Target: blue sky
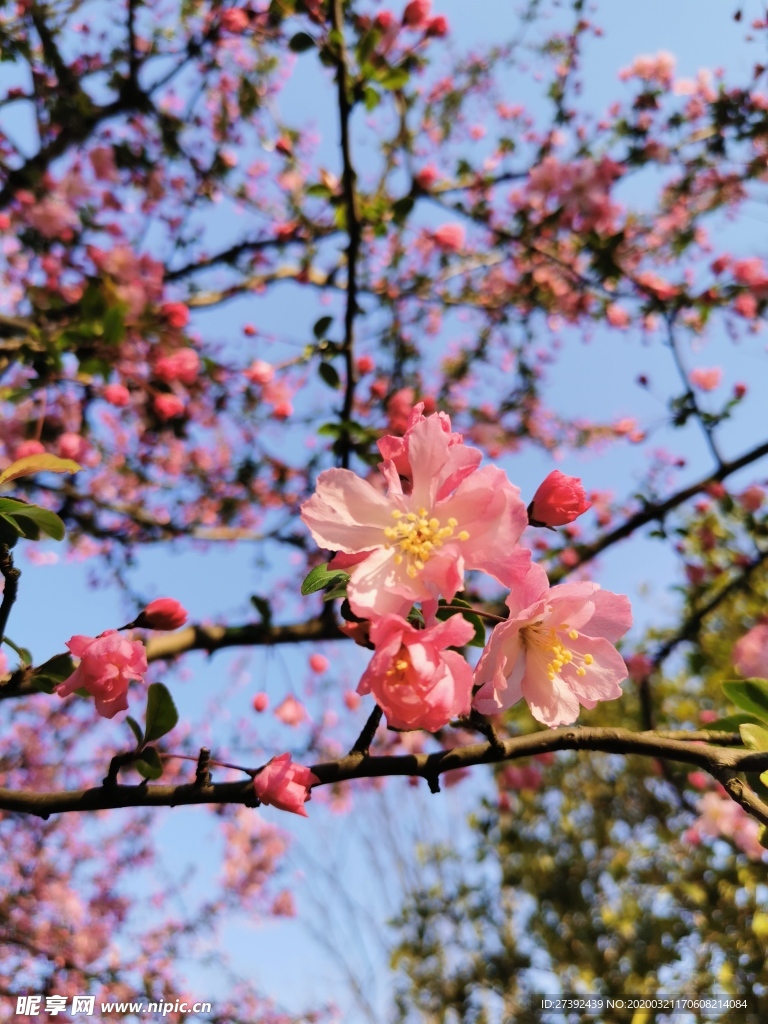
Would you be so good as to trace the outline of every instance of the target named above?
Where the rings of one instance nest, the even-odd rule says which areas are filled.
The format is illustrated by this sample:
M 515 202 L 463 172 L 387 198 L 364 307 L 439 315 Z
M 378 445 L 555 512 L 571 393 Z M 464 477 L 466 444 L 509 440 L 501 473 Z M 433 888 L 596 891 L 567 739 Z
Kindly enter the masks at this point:
M 349 987 L 336 956 L 323 949 L 301 921 L 304 914 L 314 929 L 330 936 L 335 929 L 380 1016 L 389 996 L 384 920 L 396 905 L 399 887 L 414 871 L 407 858 L 399 865 L 397 850 L 407 853 L 414 835 L 462 842 L 461 822 L 486 783 L 480 770 L 472 782 L 434 798 L 395 779 L 385 793 L 363 797 L 351 816 L 334 815 L 314 800 L 308 822 L 266 808 L 263 814 L 296 837 L 288 874 L 303 873 L 297 889 L 300 916 L 296 921 L 256 923 L 242 915 L 226 927 L 226 946 L 235 964 L 293 1011 L 332 999 L 345 1008 L 344 1020 L 354 1024 L 367 1018 L 350 1000 Z M 625 0 L 615 4 L 603 1 L 593 16 L 604 29 L 604 38 L 588 42 L 584 62 L 585 89 L 580 105 L 601 114 L 610 100 L 628 93 L 615 76 L 636 54 L 670 49 L 677 57 L 680 76 L 693 76 L 699 68 L 721 66 L 740 79 L 762 50 L 744 47 L 744 25 L 764 12 L 758 3 L 745 4 L 741 27 L 729 18 L 730 6 L 717 0 Z M 564 332 L 563 356 L 551 372 L 550 395 L 562 410 L 594 418 L 633 415 L 644 425 L 663 420 L 664 403 L 633 384 L 638 373 L 647 373 L 665 395 L 673 372 L 670 356 L 657 339 L 644 347 L 632 330 L 622 339 L 599 331 L 588 346 Z M 132 580 L 149 597 L 169 594 L 181 599 L 196 621 L 212 617 L 242 622 L 249 617 L 248 594 L 268 592 L 274 579 L 256 570 L 252 547 L 215 544 L 178 551 L 150 550 L 142 554 Z M 116 590 L 88 588 L 89 565 L 63 561 L 43 568 L 25 564 L 20 598 L 8 630 L 15 641 L 31 648 L 37 663 L 60 650 L 73 632 L 93 635 L 122 621 L 126 610 Z M 289 688 L 299 692 L 307 676 L 307 650 L 252 651 L 248 664 L 237 667 L 244 652 L 226 652 L 209 659 L 198 653 L 189 657 L 190 679 L 167 676 L 183 717 L 200 722 L 221 691 L 230 689 L 233 672 L 240 681 L 223 705 L 223 734 L 236 735 L 242 721 L 259 728 L 249 704 L 254 691 L 266 689 L 275 704 Z M 721 434 L 726 455 L 736 455 L 762 436 L 768 392 L 765 339 L 754 336 L 736 347 L 715 326 L 698 351 L 685 354 L 690 365 L 723 365 L 727 386 L 744 379 L 751 389 L 739 418 Z M 668 591 L 676 566 L 663 546 L 642 539 L 613 551 L 600 565 L 602 585 L 631 595 L 639 626 L 662 624 L 674 613 L 675 599 Z M 251 298 L 195 316 L 195 325 L 204 336 L 237 337 L 242 323 L 252 319 L 262 330 L 303 338 L 324 310 L 314 293 L 285 289 L 263 298 Z M 200 894 L 219 870 L 221 843 L 214 820 L 199 808 L 157 813 L 157 837 L 169 872 L 178 872 L 194 848 Z M 339 168 L 330 81 L 309 55 L 300 58 L 293 78 L 278 102 L 287 122 L 314 121 L 330 170 Z M 503 38 L 514 25 L 510 0 L 438 0 L 434 9 L 449 16 L 454 50 Z M 639 449 L 615 448 L 603 456 L 568 457 L 558 467 L 582 477 L 589 487 L 625 493 L 642 472 L 645 457 Z M 741 255 L 765 255 L 765 213 L 756 202 L 719 237 Z M 689 459 L 680 481 L 694 479 L 710 468 L 703 440 L 693 429 L 673 436 L 660 426 L 653 437 L 660 447 L 671 443 Z M 554 465 L 531 453 L 507 463 L 511 476 L 527 497 Z M 249 738 L 244 763 L 253 764 L 295 743 L 296 733 L 281 725 L 276 734 L 270 721 L 264 740 Z M 325 651 L 334 659 L 328 685 L 354 689 L 363 653 L 346 648 Z M 193 969 L 196 986 L 202 999 L 226 993 L 228 982 L 217 970 Z M 340 879 L 353 911 L 328 918 L 336 894 L 327 873 Z M 510 101 L 530 102 L 524 75 L 510 81 Z M 347 721 L 349 742 L 366 715 L 365 706 Z M 356 143 L 363 173 L 369 143 Z M 114 722 L 115 744 L 123 742 L 124 727 Z M 632 184 L 635 200 L 652 183 Z M 376 866 L 369 844 L 373 843 L 382 863 Z M 381 881 L 389 865 L 394 878 Z

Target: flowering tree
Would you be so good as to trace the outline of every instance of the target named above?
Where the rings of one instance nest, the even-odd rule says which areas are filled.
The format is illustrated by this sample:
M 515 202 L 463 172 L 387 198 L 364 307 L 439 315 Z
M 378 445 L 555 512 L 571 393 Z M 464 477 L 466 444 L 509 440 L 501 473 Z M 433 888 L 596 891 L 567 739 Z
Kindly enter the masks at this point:
M 583 46 L 600 32 L 581 0 L 539 22 L 545 4 L 530 3 L 517 41 L 457 56 L 446 17 L 419 0 L 396 12 L 354 0 L 289 0 L 228 6 L 215 0 L 162 4 L 89 5 L 18 0 L 0 21 L 9 84 L 2 98 L 0 185 L 4 310 L 0 319 L 0 574 L 0 633 L 12 654 L 0 666 L 5 718 L 0 827 L 7 842 L 1 964 L 3 994 L 143 991 L 173 1004 L 184 987 L 173 967 L 183 945 L 237 903 L 278 915 L 292 912 L 291 892 L 271 890 L 286 841 L 259 804 L 305 816 L 310 793 L 336 800 L 394 775 L 424 780 L 432 792 L 474 766 L 491 765 L 500 797 L 481 825 L 502 865 L 505 889 L 544 900 L 564 849 L 575 864 L 579 840 L 597 850 L 578 885 L 549 895 L 536 939 L 557 964 L 583 963 L 582 982 L 625 960 L 651 904 L 635 896 L 636 930 L 605 938 L 623 912 L 606 897 L 600 926 L 581 905 L 622 838 L 608 824 L 655 832 L 647 859 L 609 861 L 637 889 L 672 859 L 682 937 L 704 927 L 683 898 L 705 915 L 720 882 L 735 928 L 751 921 L 747 967 L 722 937 L 704 947 L 696 984 L 743 994 L 764 976 L 765 916 L 754 909 L 768 808 L 768 638 L 764 621 L 766 543 L 760 468 L 768 439 L 725 436 L 749 395 L 743 382 L 722 396 L 722 368 L 692 365 L 692 351 L 713 332 L 753 345 L 768 305 L 768 265 L 755 253 L 725 251 L 718 232 L 762 193 L 768 149 L 768 100 L 761 63 L 735 82 L 707 72 L 681 79 L 669 53 L 640 57 L 620 71 L 622 94 L 596 121 L 578 104 Z M 270 597 L 254 593 L 249 622 L 187 625 L 183 593 L 133 605 L 129 622 L 60 641 L 66 652 L 40 664 L 13 640 L 13 604 L 24 597 L 18 567 L 44 560 L 36 543 L 65 538 L 74 556 L 98 559 L 123 581 L 146 546 L 257 543 L 276 582 Z M 317 677 L 330 667 L 317 645 L 356 650 L 357 691 L 323 693 L 337 718 L 285 691 L 274 715 L 304 739 L 269 759 L 233 764 L 214 728 L 209 743 L 180 721 L 170 688 L 151 674 L 194 651 L 309 644 Z M 570 414 L 549 393 L 562 335 L 577 345 L 599 332 L 661 347 L 673 372 L 637 380 L 661 399 L 669 446 L 654 449 L 633 495 L 610 495 L 550 466 L 552 455 L 573 461 L 577 450 L 643 449 L 655 428 L 634 418 L 592 419 L 589 393 Z M 184 922 L 168 917 L 119 960 L 105 949 L 106 937 L 127 927 L 128 906 L 118 881 L 151 854 L 151 824 L 163 808 L 198 803 L 222 813 L 227 847 L 223 890 Z M 434 967 L 448 948 L 439 914 L 462 901 L 446 888 L 446 906 L 415 909 L 436 931 L 412 934 L 404 911 L 405 1011 L 471 1013 L 481 983 L 519 1009 L 525 953 L 510 939 L 491 952 L 482 942 L 451 979 Z M 659 620 L 629 647 L 630 600 L 595 583 L 596 559 L 649 527 L 684 564 L 679 621 Z M 333 171 L 311 126 L 281 113 L 280 90 L 311 60 L 340 145 Z M 259 311 L 271 295 L 310 312 L 299 339 L 259 327 Z M 241 992 L 217 1019 L 284 1020 L 256 992 Z M 616 968 L 610 983 L 631 986 L 670 945 L 655 934 L 632 971 Z M 543 83 L 511 97 L 501 83 L 536 54 Z M 522 498 L 511 456 L 538 455 L 537 489 Z M 708 465 L 687 479 L 682 449 L 700 433 Z M 120 809 L 128 825 L 110 834 L 107 815 L 94 856 L 93 812 Z M 466 922 L 481 919 L 486 905 L 459 875 Z M 546 792 L 562 793 L 559 816 L 542 835 Z M 629 203 L 620 189 L 652 181 L 653 199 Z M 562 947 L 564 920 L 573 936 L 590 926 L 595 942 Z M 720 839 L 730 844 L 726 864 L 709 866 Z M 714 977 L 718 958 L 742 971 Z M 227 308 L 238 330 L 209 316 Z M 267 712 L 269 695 L 256 693 L 254 711 Z M 767 28 L 755 22 L 745 48 Z

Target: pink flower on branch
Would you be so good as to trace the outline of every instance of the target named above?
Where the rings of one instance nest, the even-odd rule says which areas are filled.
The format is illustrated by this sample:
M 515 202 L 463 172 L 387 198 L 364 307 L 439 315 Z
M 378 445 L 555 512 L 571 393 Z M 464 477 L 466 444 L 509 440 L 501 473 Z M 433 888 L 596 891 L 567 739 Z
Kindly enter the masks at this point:
M 621 696 L 620 683 L 627 678 L 627 666 L 613 645 L 631 626 L 632 618 L 628 597 L 601 590 L 598 584 L 587 582 L 564 584 L 550 588 L 545 570 L 532 563 L 523 583 L 508 596 L 509 618 L 495 628 L 475 671 L 475 684 L 481 684 L 472 704 L 480 713 L 491 715 L 510 708 L 522 698 L 526 700 L 535 719 L 551 727 L 570 724 L 577 719 L 580 705 L 593 709 L 599 701 L 616 699 Z
M 254 779 L 254 788 L 257 796 L 262 804 L 270 805 L 308 818 L 304 805 L 311 797 L 310 787 L 319 784 L 320 780 L 306 767 L 292 761 L 289 752 L 271 759 Z
M 423 729 L 434 731 L 443 727 L 453 718 L 469 713 L 472 687 L 472 669 L 461 655 L 445 648 L 464 646 L 474 636 L 474 627 L 461 616 L 456 615 L 423 629 L 416 629 L 399 615 L 387 615 L 371 623 L 370 637 L 376 650 L 358 685 L 358 694 L 371 693 L 384 712 L 390 726 L 402 730 Z
M 127 691 L 130 680 L 142 681 L 148 668 L 145 647 L 141 642 L 128 640 L 120 635 L 117 630 L 107 630 L 95 638 L 79 635 L 74 635 L 66 645 L 74 656 L 81 659 L 80 664 L 69 678 L 55 688 L 55 692 L 61 697 L 66 697 L 82 687 L 93 696 L 98 714 L 106 718 L 112 718 L 117 712 L 128 709 Z
M 717 367 L 711 368 L 698 367 L 690 371 L 689 376 L 689 381 L 691 385 L 702 391 L 708 392 L 714 390 L 720 385 L 722 378 L 722 369 Z
M 416 423 L 408 437 L 407 457 L 413 480 L 406 494 L 393 460 L 381 462 L 380 471 L 388 490 L 386 495 L 347 469 L 330 469 L 319 474 L 316 492 L 302 507 L 300 515 L 319 545 L 357 558 L 344 560 L 351 571 L 347 594 L 353 612 L 362 618 L 407 612 L 414 602 L 432 600 L 444 595 L 449 601 L 464 587 L 464 570 L 475 569 L 488 573 L 508 588 L 524 576 L 531 554 L 516 546 L 528 520 L 518 489 L 510 484 L 504 472 L 496 467 L 475 468 L 479 458 L 469 470 L 466 455 L 473 450 L 451 443 L 437 414 Z
M 553 470 L 539 486 L 529 507 L 529 518 L 531 525 L 555 527 L 565 525 L 572 522 L 591 507 L 592 503 L 588 501 L 580 479 L 567 476 L 558 470 Z
M 745 677 L 760 678 L 768 678 L 768 624 L 762 623 L 755 626 L 737 641 L 733 649 L 733 663 L 739 674 Z
M 177 600 L 170 598 L 160 598 L 152 601 L 142 611 L 134 622 L 134 626 L 157 630 L 174 630 L 185 624 L 188 618 L 188 612 Z

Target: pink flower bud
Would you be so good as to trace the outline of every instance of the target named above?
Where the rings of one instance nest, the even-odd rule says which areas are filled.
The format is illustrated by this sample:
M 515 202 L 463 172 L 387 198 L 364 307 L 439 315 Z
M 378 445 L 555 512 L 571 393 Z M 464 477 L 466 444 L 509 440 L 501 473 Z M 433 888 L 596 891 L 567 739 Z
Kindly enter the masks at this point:
M 636 653 L 628 656 L 624 659 L 626 664 L 629 676 L 636 684 L 643 682 L 650 674 L 653 668 L 653 662 L 648 656 L 642 653 Z
M 392 12 L 388 10 L 383 10 L 378 12 L 374 20 L 374 27 L 382 31 L 386 31 L 391 28 L 394 23 L 394 16 Z
M 46 450 L 42 443 L 36 440 L 27 440 L 18 445 L 15 451 L 15 459 L 25 458 L 33 455 L 44 454 Z
M 241 33 L 248 28 L 249 20 L 246 11 L 236 8 L 231 8 L 221 12 L 220 17 L 220 22 L 221 26 L 224 30 L 233 34 L 237 34 Z
M 421 29 L 426 27 L 431 11 L 431 0 L 411 0 L 406 6 L 403 15 L 402 24 L 413 29 Z
M 275 142 L 275 150 L 285 156 L 289 157 L 293 155 L 293 149 L 290 137 L 282 136 Z
M 245 376 L 253 383 L 265 385 L 271 382 L 274 376 L 274 367 L 270 364 L 262 360 L 255 360 L 248 369 L 244 371 Z
M 748 389 L 746 385 L 741 382 L 737 382 L 734 386 L 733 392 L 736 399 L 742 399 L 746 394 Z
M 325 673 L 328 669 L 330 664 L 328 658 L 316 652 L 309 657 L 309 665 L 313 672 L 320 674 Z
M 765 499 L 765 492 L 761 486 L 754 484 L 745 489 L 738 498 L 738 502 L 746 512 L 753 513 L 759 510 Z
M 347 690 L 344 694 L 343 698 L 345 705 L 350 711 L 354 711 L 358 709 L 361 702 L 361 698 L 356 692 Z
M 105 386 L 102 392 L 102 397 L 110 404 L 117 407 L 124 407 L 128 405 L 131 399 L 130 392 L 123 384 L 115 383 Z
M 189 322 L 190 315 L 188 307 L 183 302 L 167 302 L 162 305 L 161 312 L 171 328 L 178 330 L 183 329 Z
M 159 418 L 163 420 L 167 420 L 179 417 L 184 413 L 184 403 L 176 394 L 164 393 L 156 396 L 153 403 L 155 411 Z
M 567 476 L 558 470 L 554 470 L 546 477 L 537 490 L 529 508 L 529 522 L 535 526 L 560 526 L 572 522 L 591 507 L 592 503 L 588 501 L 580 479 Z
M 170 598 L 161 598 L 150 602 L 135 620 L 135 624 L 140 627 L 156 630 L 174 630 L 185 624 L 188 618 L 188 612 L 177 600 Z
M 415 175 L 414 180 L 418 187 L 425 191 L 429 191 L 439 178 L 439 173 L 436 167 L 430 164 L 425 166 Z
M 463 226 L 457 223 L 450 223 L 441 226 L 432 233 L 435 243 L 444 251 L 448 252 L 452 251 L 455 252 L 460 250 L 464 247 L 465 239 L 465 232 Z
M 365 355 L 357 358 L 356 366 L 358 373 L 362 375 L 371 372 L 375 367 L 375 361 L 369 356 Z
M 263 692 L 259 692 L 254 696 L 252 704 L 255 711 L 260 713 L 265 711 L 268 707 L 269 701 L 267 694 Z
M 431 37 L 442 38 L 448 35 L 449 29 L 449 24 L 447 19 L 444 15 L 439 15 L 432 19 L 427 25 L 426 34 Z
M 60 435 L 58 442 L 58 454 L 63 458 L 79 461 L 88 446 L 87 442 L 77 434 L 70 432 Z
M 274 806 L 280 809 L 307 817 L 304 805 L 310 798 L 310 787 L 319 784 L 320 780 L 306 767 L 292 762 L 289 752 L 271 759 L 268 763 L 254 778 L 254 789 L 258 798 L 262 804 Z

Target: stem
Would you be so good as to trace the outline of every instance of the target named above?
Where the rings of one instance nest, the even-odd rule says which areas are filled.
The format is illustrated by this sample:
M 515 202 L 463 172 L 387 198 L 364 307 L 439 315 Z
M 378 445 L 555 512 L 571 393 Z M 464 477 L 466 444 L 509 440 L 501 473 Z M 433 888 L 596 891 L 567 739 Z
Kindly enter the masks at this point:
M 361 754 L 366 758 L 369 753 L 369 749 L 382 718 L 383 710 L 376 704 L 367 721 L 355 743 L 351 749 L 350 754 Z
M 18 593 L 18 583 L 21 572 L 14 565 L 10 549 L 5 545 L 0 545 L 0 574 L 4 577 L 5 583 L 2 600 L 0 604 L 0 644 L 5 638 L 5 631 L 10 613 Z
M 356 174 L 351 155 L 350 132 L 350 122 L 353 105 L 349 97 L 349 75 L 346 49 L 343 32 L 343 13 L 342 0 L 332 0 L 330 13 L 332 28 L 338 35 L 339 41 L 336 61 L 337 71 L 336 75 L 343 170 L 342 181 L 346 212 L 346 225 L 349 239 L 347 247 L 347 287 L 343 349 L 346 377 L 345 391 L 342 412 L 342 431 L 339 438 L 341 446 L 340 461 L 343 468 L 349 468 L 351 443 L 348 426 L 353 407 L 355 387 L 354 344 L 354 324 L 357 311 L 357 265 L 361 240 L 361 227 L 356 194 Z

